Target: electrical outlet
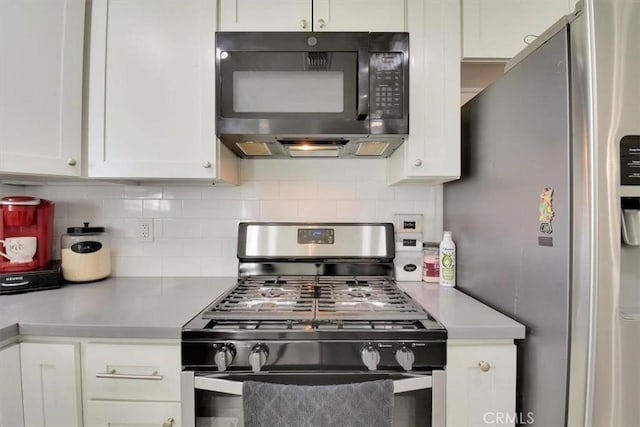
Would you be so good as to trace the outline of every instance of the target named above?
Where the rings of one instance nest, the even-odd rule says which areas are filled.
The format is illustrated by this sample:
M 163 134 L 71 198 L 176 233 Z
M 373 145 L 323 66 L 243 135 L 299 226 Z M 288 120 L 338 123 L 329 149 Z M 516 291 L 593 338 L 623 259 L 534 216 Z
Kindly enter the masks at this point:
M 143 242 L 153 242 L 153 219 L 140 219 L 138 222 L 137 231 L 137 235 L 138 241 Z

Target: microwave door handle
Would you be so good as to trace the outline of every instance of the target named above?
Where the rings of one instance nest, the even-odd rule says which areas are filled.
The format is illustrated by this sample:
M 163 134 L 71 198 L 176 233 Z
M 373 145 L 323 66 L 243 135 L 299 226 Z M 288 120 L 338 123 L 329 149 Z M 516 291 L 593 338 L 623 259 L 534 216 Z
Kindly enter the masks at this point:
M 369 92 L 370 88 L 369 77 L 369 55 L 368 48 L 360 48 L 358 51 L 358 78 L 357 82 L 358 86 L 357 113 L 357 120 L 361 121 L 366 119 L 369 113 Z
M 210 391 L 239 396 L 242 396 L 242 390 L 243 386 L 242 382 L 235 381 L 218 378 L 195 376 L 194 381 L 194 388 L 201 390 Z

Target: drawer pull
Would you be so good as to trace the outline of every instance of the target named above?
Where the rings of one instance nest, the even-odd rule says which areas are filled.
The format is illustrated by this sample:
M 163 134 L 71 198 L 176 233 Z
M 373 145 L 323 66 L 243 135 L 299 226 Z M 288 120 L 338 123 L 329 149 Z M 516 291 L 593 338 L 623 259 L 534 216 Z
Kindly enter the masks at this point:
M 150 375 L 125 374 L 118 374 L 115 369 L 107 373 L 97 373 L 96 378 L 124 379 L 141 380 L 162 380 L 164 376 L 160 375 L 155 371 Z

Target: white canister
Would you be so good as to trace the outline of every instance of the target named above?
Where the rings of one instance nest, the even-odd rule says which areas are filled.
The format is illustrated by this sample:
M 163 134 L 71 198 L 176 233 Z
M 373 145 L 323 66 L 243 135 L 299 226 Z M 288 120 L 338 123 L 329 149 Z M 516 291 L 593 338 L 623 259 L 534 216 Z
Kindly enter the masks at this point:
M 69 282 L 89 282 L 103 279 L 110 275 L 111 269 L 111 256 L 110 243 L 104 227 L 91 227 L 88 222 L 85 222 L 83 227 L 69 227 L 66 234 L 62 235 L 61 240 L 61 265 L 63 278 Z

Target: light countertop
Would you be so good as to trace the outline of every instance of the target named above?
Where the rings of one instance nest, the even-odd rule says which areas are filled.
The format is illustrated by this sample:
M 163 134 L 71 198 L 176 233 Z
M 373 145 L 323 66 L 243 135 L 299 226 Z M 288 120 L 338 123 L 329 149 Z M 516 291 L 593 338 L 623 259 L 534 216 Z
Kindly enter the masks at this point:
M 57 289 L 20 294 L 0 296 L 0 342 L 16 332 L 15 323 L 21 335 L 122 338 L 180 338 L 181 327 L 224 292 L 236 283 L 236 278 L 171 278 L 155 277 L 151 278 L 113 277 L 99 282 L 69 285 Z
M 156 277 L 150 278 L 114 277 L 97 283 L 68 285 L 58 289 L 21 294 L 0 296 L 0 342 L 16 335 L 110 338 L 180 338 L 181 327 L 226 290 L 236 284 L 235 277 L 167 278 Z M 524 338 L 525 332 L 524 326 L 456 290 L 422 282 L 399 282 L 400 286 L 447 328 L 449 339 L 513 339 Z

